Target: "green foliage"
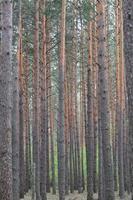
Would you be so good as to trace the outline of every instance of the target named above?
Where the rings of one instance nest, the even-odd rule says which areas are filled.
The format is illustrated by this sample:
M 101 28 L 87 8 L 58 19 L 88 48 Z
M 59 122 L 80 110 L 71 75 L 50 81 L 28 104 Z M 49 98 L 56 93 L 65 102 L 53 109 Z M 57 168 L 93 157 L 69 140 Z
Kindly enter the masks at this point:
M 90 0 L 83 0 L 82 5 L 82 9 L 84 20 L 88 22 L 89 21 L 93 18 L 94 14 L 93 16 L 92 13 L 95 13 L 95 5 L 90 2 Z
M 53 17 L 57 18 L 61 10 L 61 0 L 56 0 L 52 1 L 48 1 L 46 7 L 45 11 L 44 12 L 47 17 L 50 17 L 55 18 Z

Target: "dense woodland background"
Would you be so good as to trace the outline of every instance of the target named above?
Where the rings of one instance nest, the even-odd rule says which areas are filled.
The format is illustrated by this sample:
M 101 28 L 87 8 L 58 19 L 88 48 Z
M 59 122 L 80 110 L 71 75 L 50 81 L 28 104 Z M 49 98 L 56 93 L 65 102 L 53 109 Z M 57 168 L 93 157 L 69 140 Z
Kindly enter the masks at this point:
M 91 200 L 95 199 L 102 200 L 113 200 L 117 199 L 126 200 L 133 200 L 133 0 L 12 0 L 1 0 L 0 3 L 0 200 L 19 200 L 25 198 L 29 200 L 50 200 L 54 199 L 63 200 Z

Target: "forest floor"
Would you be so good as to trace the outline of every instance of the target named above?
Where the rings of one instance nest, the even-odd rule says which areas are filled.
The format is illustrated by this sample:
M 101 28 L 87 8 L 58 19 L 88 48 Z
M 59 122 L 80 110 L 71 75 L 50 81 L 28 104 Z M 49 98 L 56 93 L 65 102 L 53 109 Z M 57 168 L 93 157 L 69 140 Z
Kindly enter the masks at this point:
M 79 194 L 76 192 L 72 194 L 71 194 L 67 196 L 66 195 L 66 200 L 86 200 L 86 193 Z M 47 195 L 48 199 L 46 200 L 59 200 L 59 199 L 58 195 L 47 194 L 49 195 Z M 24 200 L 32 200 L 30 191 L 25 197 Z M 131 196 L 130 196 L 126 194 L 125 193 L 125 197 L 124 200 L 131 200 Z M 97 200 L 98 198 L 97 194 L 94 195 L 94 200 Z M 120 200 L 120 197 L 119 199 L 118 194 L 116 194 L 116 200 Z

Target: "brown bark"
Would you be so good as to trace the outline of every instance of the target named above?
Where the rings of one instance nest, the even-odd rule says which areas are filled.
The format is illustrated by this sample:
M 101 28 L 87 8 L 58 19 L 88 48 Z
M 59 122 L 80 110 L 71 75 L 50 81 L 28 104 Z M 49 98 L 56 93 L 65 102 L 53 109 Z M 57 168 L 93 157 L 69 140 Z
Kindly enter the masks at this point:
M 66 12 L 66 0 L 62 0 L 62 5 L 61 20 L 60 29 L 61 34 L 60 38 L 61 40 L 60 48 L 59 67 L 58 71 L 59 91 L 59 100 L 58 121 L 58 132 L 57 136 L 58 146 L 58 178 L 59 194 L 59 198 L 60 200 L 64 200 L 65 198 L 65 146 L 64 127 L 64 78 L 65 60 L 65 34 Z

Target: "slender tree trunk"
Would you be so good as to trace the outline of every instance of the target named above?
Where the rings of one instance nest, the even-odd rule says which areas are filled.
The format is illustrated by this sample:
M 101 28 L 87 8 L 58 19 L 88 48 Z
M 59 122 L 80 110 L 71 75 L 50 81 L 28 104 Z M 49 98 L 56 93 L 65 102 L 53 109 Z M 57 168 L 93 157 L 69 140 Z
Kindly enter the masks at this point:
M 40 200 L 40 157 L 39 159 L 40 155 L 39 155 L 40 153 L 40 124 L 39 119 L 40 121 L 40 100 L 39 83 L 39 72 L 40 68 L 39 61 L 39 2 L 40 2 L 39 0 L 35 0 L 35 33 L 34 50 L 34 87 L 34 116 L 33 133 L 33 160 L 35 167 L 35 188 L 36 200 Z
M 87 196 L 87 200 L 93 200 L 93 182 L 94 158 L 94 138 L 93 121 L 93 89 L 92 72 L 92 22 L 89 22 L 88 28 L 89 40 L 89 47 L 88 70 L 87 90 L 87 109 L 88 129 L 86 136 L 86 138 L 88 146 L 85 147 L 88 148 L 87 156 L 87 174 L 88 172 L 87 179 L 87 192 L 88 192 Z
M 19 61 L 19 82 L 20 86 L 19 95 L 19 118 L 20 122 L 19 127 L 19 139 L 20 143 L 19 154 L 20 157 L 19 161 L 20 175 L 19 173 L 20 177 L 20 198 L 23 198 L 24 196 L 24 185 L 25 187 L 24 179 L 25 175 L 23 174 L 25 174 L 24 163 L 24 111 L 23 107 L 24 103 L 23 92 L 23 83 L 22 72 L 23 74 L 22 69 L 23 65 L 22 56 L 22 39 L 20 36 L 20 44 Z
M 12 69 L 13 67 L 13 72 L 12 83 L 13 81 L 12 88 L 12 100 L 13 104 L 12 111 L 12 163 L 13 189 L 13 199 L 15 200 L 19 200 L 20 187 L 19 172 L 20 171 L 19 168 L 19 60 L 15 54 L 13 57 L 13 64 Z M 20 16 L 21 12 L 20 7 L 21 9 L 20 1 L 19 3 L 16 7 L 16 9 L 14 12 L 14 17 L 13 21 L 14 23 L 17 27 L 19 30 L 20 22 Z M 17 37 L 14 29 L 14 46 L 16 41 L 18 42 L 19 38 L 19 36 Z M 18 17 L 18 20 L 16 20 L 16 17 Z M 18 51 L 19 49 L 19 44 L 18 46 Z M 15 30 L 15 25 L 14 28 Z
M 23 105 L 24 101 L 23 94 L 23 75 L 22 77 L 23 71 L 23 59 L 22 55 L 23 51 L 22 46 L 22 24 L 21 11 L 20 14 L 20 22 L 19 27 L 19 40 L 18 57 L 19 73 L 19 142 L 19 158 L 20 156 L 19 163 L 19 167 L 20 173 L 19 171 L 20 181 L 20 198 L 23 198 L 24 196 L 24 179 L 25 175 L 24 162 L 24 112 Z
M 65 78 L 64 93 L 64 98 L 65 114 L 65 124 L 64 122 L 65 130 L 65 192 L 67 196 L 69 193 L 69 133 L 68 135 L 69 131 L 68 133 L 69 129 L 69 126 L 68 121 L 69 123 L 68 117 L 69 111 L 68 113 L 69 108 L 68 110 L 69 107 L 68 102 L 68 85 L 67 70 L 67 66 L 65 66 L 65 76 L 64 74 Z
M 52 190 L 53 194 L 56 194 L 56 185 L 55 168 L 55 137 L 54 139 L 55 135 L 54 132 L 55 124 L 54 120 L 55 116 L 54 111 L 54 103 L 52 91 L 52 73 L 51 56 L 51 37 L 50 33 L 51 29 L 51 23 L 49 19 L 47 17 L 47 24 L 46 22 L 47 28 L 47 33 L 46 31 L 47 37 L 46 36 L 47 43 L 46 48 L 47 46 L 47 65 L 48 73 L 47 77 L 48 81 L 48 92 L 49 114 L 49 119 L 50 129 L 49 131 L 50 135 L 50 139 L 51 159 L 51 169 L 52 175 L 51 180 Z
M 26 179 L 25 192 L 27 193 L 30 187 L 30 163 L 31 165 L 30 160 L 31 160 L 29 151 L 30 147 L 30 129 L 29 125 L 30 127 L 29 114 L 29 94 L 28 90 L 29 86 L 29 59 L 28 57 L 29 53 L 28 49 L 26 50 L 25 61 L 24 78 L 24 90 L 25 104 L 24 108 L 25 118 L 25 167 Z
M 80 43 L 80 47 L 81 53 L 80 51 L 81 57 L 81 68 L 80 72 L 81 70 L 80 77 L 81 75 L 80 80 L 81 84 L 80 95 L 80 128 L 81 144 L 81 164 L 82 168 L 81 166 L 82 172 L 82 188 L 84 192 L 85 189 L 85 185 L 84 168 L 84 145 L 85 129 L 85 121 L 84 117 L 85 119 L 84 108 L 84 101 L 83 99 L 85 98 L 84 93 L 84 84 L 85 86 L 84 81 L 84 50 L 83 41 L 84 43 L 83 38 L 83 25 L 82 20 L 80 15 L 81 30 L 80 41 L 81 45 Z
M 133 4 L 132 0 L 127 0 L 129 1 L 124 0 L 123 3 L 123 13 L 124 25 L 123 23 L 124 29 L 124 49 L 125 61 L 126 79 L 127 85 L 128 101 L 128 105 L 129 129 L 130 153 L 130 165 L 131 181 L 132 187 L 131 185 L 132 195 L 132 200 L 133 198 L 133 133 L 132 135 L 133 129 L 133 121 L 132 123 L 133 115 L 133 86 L 132 88 L 133 82 L 133 46 L 132 48 L 133 42 L 133 21 Z
M 95 19 L 92 23 L 92 60 L 93 70 L 92 68 L 93 76 L 93 120 L 94 128 L 93 126 L 94 132 L 94 163 L 93 180 L 94 180 L 93 187 L 94 193 L 97 193 L 97 180 L 98 182 L 97 170 L 98 152 L 97 154 L 98 144 L 98 75 L 97 58 L 97 47 L 96 30 L 96 24 Z M 95 13 L 93 13 L 93 17 L 95 17 Z M 94 3 L 93 1 L 93 5 L 94 7 Z
M 41 192 L 41 196 L 42 200 L 46 200 L 47 198 L 46 193 L 47 175 L 46 155 L 47 152 L 46 149 L 47 136 L 46 135 L 48 130 L 47 129 L 46 120 L 47 122 L 46 115 L 46 95 L 46 61 L 47 63 L 46 56 L 46 16 L 43 15 L 42 20 L 42 41 L 43 39 L 42 48 L 42 68 L 41 85 L 41 141 L 40 158 L 40 179 L 41 183 L 40 186 Z M 43 2 L 43 5 L 42 5 L 45 11 L 45 2 Z
M 59 84 L 59 102 L 58 121 L 58 133 L 57 137 L 58 145 L 58 176 L 59 194 L 59 200 L 65 200 L 65 146 L 64 127 L 64 78 L 65 60 L 65 33 L 66 13 L 66 0 L 62 0 L 62 4 L 61 23 L 60 28 L 61 32 L 61 38 L 60 53 L 59 72 L 58 76 Z
M 51 142 L 51 163 L 52 179 L 52 184 L 53 194 L 56 194 L 56 184 L 55 180 L 56 182 L 55 177 L 55 155 L 54 148 L 55 150 L 54 145 L 54 126 L 55 128 L 54 123 L 54 113 L 53 108 L 54 110 L 53 103 L 52 93 L 50 91 L 50 126 Z
M 1 52 L 1 57 L 0 72 L 1 70 L 0 77 L 0 129 L 0 196 L 1 200 L 11 200 L 13 199 L 12 190 L 12 143 L 11 114 L 11 89 L 12 73 L 11 75 L 12 69 L 12 51 L 12 19 L 12 2 L 8 0 L 4 0 L 1 2 L 2 6 L 2 31 Z

